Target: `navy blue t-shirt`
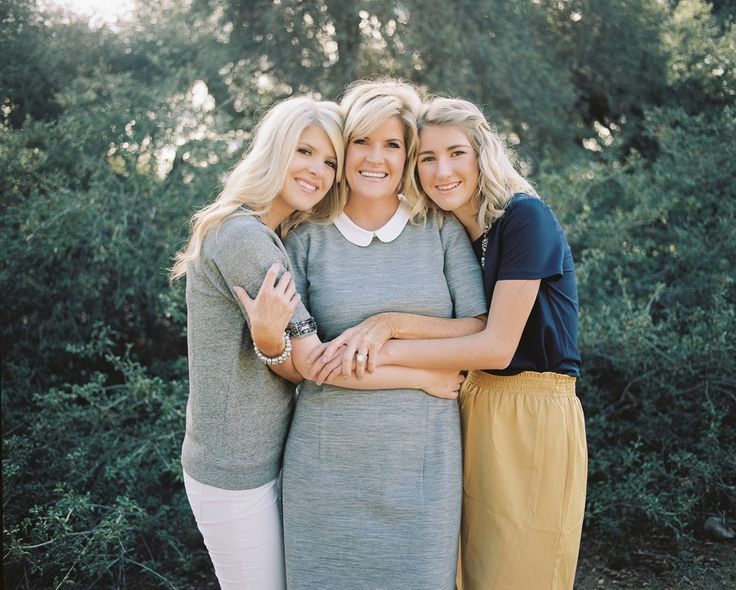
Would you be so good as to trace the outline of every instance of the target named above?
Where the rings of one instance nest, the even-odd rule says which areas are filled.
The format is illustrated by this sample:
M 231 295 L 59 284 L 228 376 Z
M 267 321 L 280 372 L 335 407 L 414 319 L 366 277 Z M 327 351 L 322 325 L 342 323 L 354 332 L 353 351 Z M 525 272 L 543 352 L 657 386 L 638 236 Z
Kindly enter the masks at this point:
M 578 319 L 578 302 L 575 272 L 571 251 L 563 231 L 551 209 L 539 198 L 520 193 L 513 196 L 502 217 L 493 224 L 488 232 L 488 242 L 485 256 L 484 285 L 486 296 L 490 304 L 496 281 L 503 280 L 541 279 L 539 291 L 517 349 L 507 369 L 487 371 L 499 375 L 513 375 L 525 371 L 552 372 L 579 377 L 581 360 L 577 347 Z M 483 236 L 472 244 L 480 260 Z

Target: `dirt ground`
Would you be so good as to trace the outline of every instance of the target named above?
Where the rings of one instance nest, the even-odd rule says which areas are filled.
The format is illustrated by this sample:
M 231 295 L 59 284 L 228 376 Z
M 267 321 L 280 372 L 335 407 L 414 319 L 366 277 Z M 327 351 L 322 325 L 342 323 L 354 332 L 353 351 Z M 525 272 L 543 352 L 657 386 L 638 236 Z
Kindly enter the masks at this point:
M 633 553 L 633 558 L 627 563 L 606 563 L 600 558 L 590 553 L 593 543 L 587 543 L 583 539 L 575 586 L 575 590 L 712 590 L 736 590 L 736 544 L 725 542 L 718 543 L 707 541 L 698 542 L 688 557 L 679 560 L 671 555 L 654 551 L 638 551 Z

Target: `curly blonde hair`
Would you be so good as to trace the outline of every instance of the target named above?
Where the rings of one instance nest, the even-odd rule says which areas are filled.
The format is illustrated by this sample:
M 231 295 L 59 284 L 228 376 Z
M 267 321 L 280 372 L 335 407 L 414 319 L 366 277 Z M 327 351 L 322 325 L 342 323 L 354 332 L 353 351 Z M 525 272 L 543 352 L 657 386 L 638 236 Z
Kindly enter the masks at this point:
M 471 198 L 471 202 L 478 212 L 477 221 L 481 228 L 488 227 L 502 216 L 512 196 L 521 192 L 534 196 L 538 196 L 531 183 L 524 178 L 515 168 L 510 151 L 478 107 L 472 103 L 461 99 L 440 97 L 435 97 L 425 104 L 418 120 L 418 132 L 430 125 L 456 127 L 464 133 L 477 155 L 479 172 L 478 185 Z M 422 191 L 420 195 L 425 209 L 437 209 Z M 414 172 L 418 183 L 418 173 Z

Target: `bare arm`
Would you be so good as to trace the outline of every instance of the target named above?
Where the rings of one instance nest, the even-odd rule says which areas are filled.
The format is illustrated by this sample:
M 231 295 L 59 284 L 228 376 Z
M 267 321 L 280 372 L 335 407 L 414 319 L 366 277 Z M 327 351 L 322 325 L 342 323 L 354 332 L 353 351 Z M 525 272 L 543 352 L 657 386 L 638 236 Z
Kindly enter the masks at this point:
M 307 379 L 340 387 L 363 390 L 396 389 L 418 389 L 436 397 L 452 399 L 456 398 L 463 379 L 457 370 L 438 370 L 431 368 L 412 368 L 400 366 L 385 365 L 379 368 L 375 372 L 360 379 L 353 375 L 346 379 L 335 370 L 331 376 L 324 378 L 318 378 L 316 367 L 306 363 L 307 356 L 315 347 L 319 347 L 321 343 L 317 334 L 293 340 L 292 358 L 295 367 Z M 341 363 L 340 359 L 334 362 L 335 367 L 339 367 Z
M 279 281 L 275 282 L 280 266 L 274 265 L 268 272 L 256 298 L 252 300 L 242 287 L 233 287 L 234 291 L 248 314 L 251 324 L 251 334 L 255 344 L 264 355 L 271 357 L 280 355 L 284 350 L 283 334 L 289 320 L 299 300 L 289 273 L 284 273 Z M 318 380 L 340 387 L 365 390 L 402 388 L 419 389 L 433 396 L 445 398 L 456 398 L 462 380 L 457 371 L 448 370 L 443 371 L 393 366 L 384 366 L 369 379 L 361 380 L 351 377 L 345 380 L 338 375 L 331 379 Z M 292 339 L 292 354 L 282 364 L 269 366 L 273 372 L 294 383 L 300 383 L 304 378 L 316 380 L 316 367 L 308 365 L 306 359 L 309 353 L 321 344 L 317 334 Z
M 342 355 L 342 374 L 347 377 L 352 373 L 354 356 L 358 353 L 360 361 L 355 366 L 355 374 L 360 379 L 364 377 L 366 369 L 370 374 L 376 370 L 378 354 L 385 343 L 391 339 L 421 339 L 452 338 L 477 333 L 484 329 L 486 320 L 477 318 L 460 318 L 452 319 L 395 312 L 386 312 L 371 317 L 344 332 L 335 339 L 313 350 L 306 361 L 311 365 L 320 364 L 324 367 L 337 356 L 339 350 L 344 347 Z M 361 360 L 367 357 L 367 363 Z
M 539 289 L 540 280 L 504 280 L 496 282 L 486 327 L 482 332 L 455 338 L 410 341 L 394 340 L 387 343 L 379 353 L 378 365 L 385 364 L 424 368 L 451 369 L 502 369 L 508 366 L 518 346 L 522 333 L 532 309 Z

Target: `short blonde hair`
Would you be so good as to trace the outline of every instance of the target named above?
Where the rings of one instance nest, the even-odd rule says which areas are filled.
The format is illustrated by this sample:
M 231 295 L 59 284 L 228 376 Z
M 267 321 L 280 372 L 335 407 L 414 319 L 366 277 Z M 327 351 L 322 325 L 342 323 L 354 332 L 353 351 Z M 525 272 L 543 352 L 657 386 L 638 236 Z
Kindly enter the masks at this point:
M 423 208 L 414 174 L 414 168 L 418 151 L 418 142 L 417 119 L 422 109 L 422 101 L 416 88 L 410 83 L 394 79 L 359 80 L 348 87 L 340 103 L 345 116 L 344 137 L 346 150 L 353 138 L 366 136 L 375 130 L 393 116 L 399 117 L 404 129 L 404 141 L 406 148 L 406 160 L 399 189 L 412 209 L 412 217 L 422 212 Z M 344 177 L 340 184 L 340 196 L 342 207 L 346 204 L 349 194 L 347 181 Z
M 302 133 L 307 127 L 316 126 L 325 131 L 335 150 L 337 161 L 335 181 L 324 198 L 309 211 L 305 212 L 296 211 L 281 224 L 282 235 L 307 218 L 317 221 L 332 221 L 341 211 L 338 189 L 338 183 L 342 175 L 344 148 L 342 128 L 343 121 L 341 108 L 334 102 L 316 100 L 306 96 L 299 96 L 287 99 L 276 104 L 266 113 L 255 129 L 250 146 L 240 161 L 232 170 L 225 181 L 222 191 L 216 200 L 196 213 L 192 218 L 192 234 L 186 248 L 177 254 L 171 273 L 172 280 L 185 275 L 188 262 L 195 260 L 199 255 L 203 241 L 208 232 L 215 230 L 229 217 L 239 215 L 261 215 L 268 211 L 273 200 L 282 190 L 290 160 L 295 152 Z
M 418 121 L 419 131 L 430 125 L 456 127 L 464 133 L 477 155 L 479 172 L 478 185 L 471 199 L 473 204 L 478 210 L 477 220 L 481 228 L 489 226 L 503 215 L 505 209 L 514 194 L 522 192 L 534 196 L 538 196 L 532 185 L 516 170 L 512 161 L 512 154 L 498 134 L 491 126 L 479 108 L 472 103 L 461 99 L 437 97 L 426 103 Z M 421 197 L 425 208 L 437 208 L 428 201 L 423 191 Z

